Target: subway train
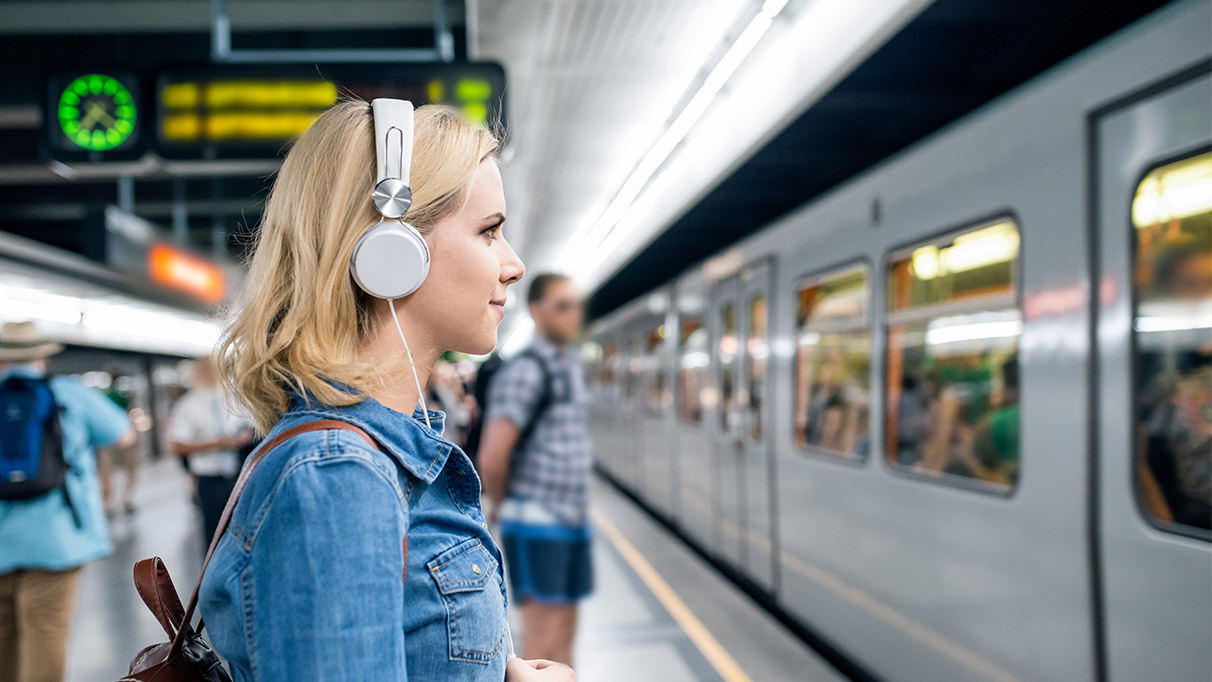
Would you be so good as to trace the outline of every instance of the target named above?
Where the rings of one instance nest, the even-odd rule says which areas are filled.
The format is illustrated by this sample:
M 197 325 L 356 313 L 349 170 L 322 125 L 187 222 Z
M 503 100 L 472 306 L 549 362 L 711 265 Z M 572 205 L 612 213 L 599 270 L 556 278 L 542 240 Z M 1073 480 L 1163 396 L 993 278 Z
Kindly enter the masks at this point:
M 896 682 L 1147 681 L 1201 682 L 1212 678 L 1212 215 L 1212 40 L 1208 2 L 1171 4 L 774 222 L 660 287 L 593 321 L 585 346 L 591 431 L 599 467 L 710 559 L 865 677 Z

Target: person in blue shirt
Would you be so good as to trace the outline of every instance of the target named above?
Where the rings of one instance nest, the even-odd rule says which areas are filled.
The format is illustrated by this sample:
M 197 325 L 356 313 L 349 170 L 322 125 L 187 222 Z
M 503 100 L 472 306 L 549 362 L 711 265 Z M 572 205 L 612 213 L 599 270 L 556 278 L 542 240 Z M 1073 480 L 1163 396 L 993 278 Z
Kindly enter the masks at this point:
M 7 682 L 58 682 L 63 679 L 68 641 L 82 565 L 110 554 L 112 547 L 97 474 L 96 449 L 133 443 L 136 435 L 125 412 L 98 390 L 65 376 L 53 376 L 49 380 L 50 392 L 58 409 L 63 459 L 68 468 L 63 487 L 30 499 L 0 501 L 0 680 Z M 49 358 L 63 349 L 62 345 L 41 339 L 33 322 L 7 323 L 0 333 L 0 386 L 8 379 L 45 380 Z
M 215 649 L 228 660 L 234 681 L 569 682 L 575 677 L 567 665 L 511 657 L 503 563 L 480 507 L 480 482 L 468 456 L 443 435 L 443 414 L 413 409 L 434 363 L 446 349 L 483 355 L 493 348 L 509 285 L 521 278 L 525 268 L 502 235 L 506 207 L 496 157 L 501 142 L 489 129 L 469 123 L 456 109 L 433 105 L 416 108 L 411 166 L 412 203 L 402 219 L 425 237 L 430 259 L 429 273 L 415 293 L 392 300 L 371 297 L 353 278 L 349 267 L 356 243 L 380 219 L 371 200 L 377 169 L 372 106 L 348 99 L 323 112 L 290 148 L 269 197 L 240 302 L 217 352 L 222 382 L 268 440 L 295 426 L 326 419 L 342 420 L 365 430 L 374 444 L 347 430 L 310 430 L 278 445 L 252 470 L 201 582 L 199 606 Z

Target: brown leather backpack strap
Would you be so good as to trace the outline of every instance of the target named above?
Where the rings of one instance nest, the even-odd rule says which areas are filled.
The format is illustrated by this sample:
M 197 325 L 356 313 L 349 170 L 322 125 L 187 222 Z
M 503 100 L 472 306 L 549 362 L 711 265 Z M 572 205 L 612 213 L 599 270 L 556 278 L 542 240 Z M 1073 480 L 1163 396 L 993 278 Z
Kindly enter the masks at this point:
M 342 430 L 351 431 L 361 436 L 374 450 L 382 450 L 377 442 L 360 427 L 341 420 L 327 419 L 304 423 L 286 430 L 258 446 L 249 457 L 240 474 L 228 499 L 205 557 L 201 572 L 172 642 L 172 652 L 178 651 L 184 642 L 186 635 L 192 634 L 191 620 L 196 609 L 201 581 L 218 543 L 228 526 L 233 512 L 242 491 L 249 477 L 262 460 L 281 444 L 298 435 L 308 432 L 324 430 Z
M 172 580 L 162 560 L 159 556 L 137 562 L 134 566 L 134 580 L 137 592 L 164 629 L 170 639 L 176 636 L 177 630 L 184 618 L 184 609 Z

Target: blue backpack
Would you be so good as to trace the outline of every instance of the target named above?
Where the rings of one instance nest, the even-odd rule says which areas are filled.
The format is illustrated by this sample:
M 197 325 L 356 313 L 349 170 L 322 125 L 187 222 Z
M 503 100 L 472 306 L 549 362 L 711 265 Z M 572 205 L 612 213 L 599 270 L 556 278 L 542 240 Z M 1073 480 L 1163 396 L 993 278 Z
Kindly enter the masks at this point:
M 0 501 L 21 501 L 40 497 L 61 489 L 67 494 L 65 483 L 69 467 L 64 457 L 59 409 L 47 380 L 43 378 L 9 377 L 0 383 Z

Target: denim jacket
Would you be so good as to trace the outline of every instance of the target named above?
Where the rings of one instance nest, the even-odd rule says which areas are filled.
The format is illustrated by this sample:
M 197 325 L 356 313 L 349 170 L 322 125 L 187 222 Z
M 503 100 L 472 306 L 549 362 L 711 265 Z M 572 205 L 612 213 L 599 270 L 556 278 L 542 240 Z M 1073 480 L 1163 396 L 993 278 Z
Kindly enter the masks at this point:
M 321 419 L 341 419 L 362 427 L 384 450 L 378 453 L 354 432 L 337 430 L 306 432 L 278 446 L 252 473 L 203 579 L 199 605 L 215 649 L 229 661 L 235 682 L 318 681 L 503 681 L 507 654 L 505 581 L 500 552 L 488 531 L 480 505 L 480 481 L 465 453 L 441 436 L 443 414 L 430 411 L 433 430 L 426 427 L 419 409 L 410 418 L 370 399 L 345 408 L 297 401 L 266 438 L 300 424 Z

